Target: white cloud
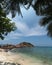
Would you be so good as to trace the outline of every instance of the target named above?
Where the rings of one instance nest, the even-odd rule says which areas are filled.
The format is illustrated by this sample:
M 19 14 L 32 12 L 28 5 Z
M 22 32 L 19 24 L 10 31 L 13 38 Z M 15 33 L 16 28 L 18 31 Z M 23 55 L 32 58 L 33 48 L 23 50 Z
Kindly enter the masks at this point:
M 29 34 L 28 32 L 27 36 L 39 36 L 46 35 L 46 33 L 48 32 L 44 31 L 44 28 L 38 25 L 35 27 L 35 26 L 30 29 L 29 30 Z
M 37 25 L 35 27 L 35 25 L 30 28 L 28 24 L 27 26 L 27 22 L 18 21 L 17 18 L 12 19 L 11 16 L 10 14 L 8 17 L 13 20 L 10 22 L 15 21 L 15 23 L 17 27 L 17 31 L 15 32 L 11 32 L 8 36 L 9 39 L 18 39 L 23 36 L 41 36 L 46 35 L 47 31 L 46 33 L 45 29 L 38 24 L 37 23 L 37 22 L 32 23 Z M 19 30 L 20 33 L 18 33 Z
M 30 28 L 29 27 L 26 23 L 22 22 L 18 21 L 20 22 L 16 22 L 17 30 L 22 33 L 18 33 L 17 31 L 13 32 L 12 32 L 9 34 L 8 35 L 5 39 L 6 40 L 19 39 L 19 38 L 25 36 L 23 37 L 34 36 L 41 36 L 46 35 L 46 31 L 44 31 L 44 28 L 39 26 L 39 25 L 34 26 Z
M 27 25 L 25 25 L 27 24 L 22 22 L 18 21 L 20 22 L 16 22 L 17 30 L 24 34 L 28 32 L 29 29 Z

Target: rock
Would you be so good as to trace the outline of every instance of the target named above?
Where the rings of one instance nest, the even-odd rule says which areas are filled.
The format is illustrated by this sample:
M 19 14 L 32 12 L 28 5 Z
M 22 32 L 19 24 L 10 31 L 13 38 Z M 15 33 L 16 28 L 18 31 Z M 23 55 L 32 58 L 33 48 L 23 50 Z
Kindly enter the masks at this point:
M 29 47 L 33 47 L 35 46 L 30 43 L 26 42 L 23 42 L 16 45 L 8 44 L 6 44 L 1 46 L 0 44 L 0 48 L 2 49 L 6 49 L 5 50 L 6 53 L 9 49 L 10 50 L 14 48 L 18 48 Z M 0 49 L 0 51 L 1 51 L 1 50 Z
M 6 44 L 1 46 L 0 44 L 0 48 L 3 49 L 5 49 L 6 53 L 8 50 L 14 49 L 12 48 L 15 48 L 15 45 L 10 44 Z
M 11 65 L 17 65 L 15 63 L 11 63 Z
M 6 62 L 2 63 L 4 62 L 0 61 L 0 65 L 22 65 L 18 63 L 16 64 L 17 63 Z
M 4 62 L 0 61 L 0 65 L 2 65 L 2 63 Z
M 20 65 L 22 64 L 17 64 Z
M 35 46 L 30 43 L 26 42 L 22 42 L 22 43 L 16 45 L 16 48 L 28 47 L 33 47 Z
M 5 62 L 4 65 L 17 65 L 15 63 Z

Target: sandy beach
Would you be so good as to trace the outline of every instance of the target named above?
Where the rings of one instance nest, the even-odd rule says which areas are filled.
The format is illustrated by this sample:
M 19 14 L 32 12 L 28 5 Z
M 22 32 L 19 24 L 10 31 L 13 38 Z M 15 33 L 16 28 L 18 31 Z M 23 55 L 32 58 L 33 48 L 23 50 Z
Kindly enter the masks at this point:
M 17 65 L 44 65 L 41 63 L 42 62 L 38 60 L 37 62 L 36 59 L 34 63 L 31 58 L 25 58 L 27 57 L 20 55 L 22 54 L 17 54 L 10 52 L 6 52 L 2 49 L 3 50 L 0 49 L 1 50 L 0 53 L 0 64 L 2 61 L 2 64 L 7 63 L 5 62 L 16 63 L 14 65 L 16 64 Z M 8 65 L 12 65 L 13 64 L 10 64 Z

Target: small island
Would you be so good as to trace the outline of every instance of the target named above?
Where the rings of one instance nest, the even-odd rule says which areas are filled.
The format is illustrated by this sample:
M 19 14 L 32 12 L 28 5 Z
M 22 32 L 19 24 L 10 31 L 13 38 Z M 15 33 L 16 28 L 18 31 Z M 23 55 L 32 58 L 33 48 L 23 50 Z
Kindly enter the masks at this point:
M 34 45 L 28 42 L 22 42 L 18 44 L 17 43 L 16 48 L 18 48 L 29 47 L 34 47 Z
M 7 44 L 1 45 L 0 46 L 1 49 L 9 49 L 10 50 L 14 48 L 20 48 L 29 47 L 33 47 L 35 46 L 30 43 L 26 42 L 22 42 L 20 43 L 15 45 L 11 44 Z

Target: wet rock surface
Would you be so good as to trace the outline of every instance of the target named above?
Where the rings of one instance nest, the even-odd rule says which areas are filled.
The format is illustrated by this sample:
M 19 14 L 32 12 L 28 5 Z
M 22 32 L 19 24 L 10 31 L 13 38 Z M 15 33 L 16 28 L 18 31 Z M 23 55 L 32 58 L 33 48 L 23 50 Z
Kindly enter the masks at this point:
M 17 63 L 5 62 L 0 61 L 0 65 L 22 65 L 18 63 Z

